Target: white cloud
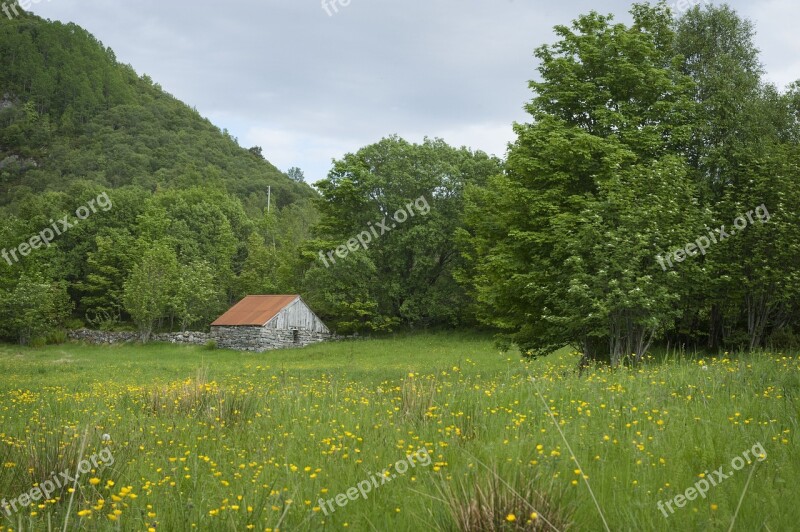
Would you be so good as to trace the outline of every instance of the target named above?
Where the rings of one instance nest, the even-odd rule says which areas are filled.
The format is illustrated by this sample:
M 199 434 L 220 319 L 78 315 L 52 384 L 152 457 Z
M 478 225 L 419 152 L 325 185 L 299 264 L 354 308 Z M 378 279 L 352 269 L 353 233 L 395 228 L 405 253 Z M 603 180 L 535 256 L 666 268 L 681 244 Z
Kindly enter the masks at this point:
M 324 177 L 330 167 L 330 160 L 395 133 L 417 142 L 425 135 L 503 156 L 506 143 L 512 139 L 511 122 L 528 120 L 521 107 L 532 97 L 526 83 L 537 75 L 533 49 L 554 39 L 552 26 L 567 23 L 591 9 L 614 13 L 617 20 L 628 20 L 629 1 L 611 0 L 600 6 L 589 0 L 562 2 L 535 0 L 355 0 L 330 18 L 317 0 L 238 0 L 227 4 L 211 0 L 185 1 L 137 0 L 136 4 L 119 0 L 53 0 L 32 6 L 39 16 L 78 23 L 115 51 L 119 60 L 152 77 L 162 87 L 238 138 L 243 146 L 261 145 L 267 158 L 282 170 L 299 165 L 311 181 Z M 733 0 L 730 4 L 756 23 L 757 39 L 770 79 L 782 86 L 799 76 L 800 38 L 795 30 L 800 8 L 793 0 Z
M 768 0 L 749 4 L 742 8 L 740 13 L 753 21 L 756 32 L 756 45 L 761 51 L 761 59 L 766 71 L 766 78 L 782 89 L 788 84 L 800 78 L 800 36 L 796 28 L 796 21 L 800 19 L 800 5 L 794 0 Z

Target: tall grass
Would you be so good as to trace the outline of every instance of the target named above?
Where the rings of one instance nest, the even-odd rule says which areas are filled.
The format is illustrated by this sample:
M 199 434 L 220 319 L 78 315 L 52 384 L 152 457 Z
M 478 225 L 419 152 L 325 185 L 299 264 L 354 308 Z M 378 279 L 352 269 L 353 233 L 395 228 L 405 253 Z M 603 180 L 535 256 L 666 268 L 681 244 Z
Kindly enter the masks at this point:
M 116 460 L 114 467 L 82 476 L 69 509 L 70 492 L 40 506 L 38 502 L 11 516 L 0 512 L 0 531 L 60 529 L 69 514 L 69 529 L 92 530 L 399 530 L 602 530 L 602 520 L 559 430 L 577 456 L 611 530 L 727 530 L 736 514 L 735 530 L 792 530 L 800 519 L 800 495 L 793 485 L 800 468 L 796 457 L 800 386 L 800 357 L 776 352 L 711 358 L 698 353 L 660 355 L 637 366 L 587 368 L 580 377 L 576 369 L 579 355 L 566 351 L 533 361 L 497 351 L 488 337 L 448 333 L 334 343 L 261 354 L 168 345 L 97 347 L 70 344 L 33 349 L 0 345 L 0 497 L 14 498 L 45 479 L 52 469 L 75 468 L 84 432 L 87 455 L 108 445 Z M 690 488 L 705 472 L 723 465 L 759 441 L 769 456 L 754 470 L 746 468 L 665 518 L 656 506 Z M 430 451 L 431 464 L 412 469 L 325 515 L 318 502 L 334 498 L 423 447 Z

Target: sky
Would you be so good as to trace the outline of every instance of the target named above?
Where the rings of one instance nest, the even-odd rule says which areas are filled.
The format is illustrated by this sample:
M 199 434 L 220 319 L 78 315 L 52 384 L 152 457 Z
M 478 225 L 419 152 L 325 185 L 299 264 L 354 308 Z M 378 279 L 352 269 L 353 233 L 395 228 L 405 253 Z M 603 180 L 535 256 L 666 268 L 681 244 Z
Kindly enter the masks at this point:
M 578 0 L 547 2 L 538 0 L 232 0 L 227 2 L 200 0 L 18 0 L 23 7 L 46 19 L 77 23 L 114 51 L 118 60 L 133 67 L 238 139 L 242 147 L 261 146 L 265 157 L 283 171 L 300 166 L 310 184 L 326 177 L 332 161 L 394 133 L 414 143 L 436 136 L 451 144 L 502 156 L 513 137 L 512 123 L 528 121 L 523 106 L 532 96 L 527 82 L 536 77 L 535 47 L 555 41 L 552 29 L 592 10 L 614 14 L 616 20 L 628 22 L 630 2 L 610 0 L 601 3 Z M 800 77 L 800 35 L 795 28 L 800 16 L 800 3 L 795 0 L 733 0 L 728 4 L 756 24 L 756 43 L 769 80 L 782 88 Z M 681 0 L 674 8 L 681 10 L 699 0 Z

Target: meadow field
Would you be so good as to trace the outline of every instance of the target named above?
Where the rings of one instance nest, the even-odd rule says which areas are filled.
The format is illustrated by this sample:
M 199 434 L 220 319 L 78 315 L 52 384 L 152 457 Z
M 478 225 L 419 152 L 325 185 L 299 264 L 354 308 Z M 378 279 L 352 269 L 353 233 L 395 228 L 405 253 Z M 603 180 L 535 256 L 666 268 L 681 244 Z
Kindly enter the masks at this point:
M 0 505 L 0 532 L 31 530 L 567 530 L 695 530 L 788 531 L 800 527 L 798 432 L 800 357 L 787 353 L 652 358 L 639 367 L 593 368 L 577 374 L 578 355 L 565 350 L 538 360 L 522 360 L 514 353 L 500 353 L 488 336 L 442 333 L 339 342 L 259 354 L 166 345 L 104 347 L 68 344 L 35 349 L 8 345 L 0 346 Z

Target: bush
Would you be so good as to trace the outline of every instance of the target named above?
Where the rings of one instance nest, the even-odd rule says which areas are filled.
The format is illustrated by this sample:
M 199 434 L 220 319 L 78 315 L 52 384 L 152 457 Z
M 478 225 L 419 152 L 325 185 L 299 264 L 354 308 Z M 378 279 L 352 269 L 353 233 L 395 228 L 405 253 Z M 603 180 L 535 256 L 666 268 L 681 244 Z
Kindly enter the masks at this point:
M 46 337 L 46 341 L 47 345 L 58 345 L 66 343 L 69 339 L 66 330 L 56 330 L 50 332 Z
M 70 318 L 65 322 L 64 326 L 66 330 L 75 330 L 85 328 L 86 324 L 81 319 L 77 318 Z
M 215 350 L 218 348 L 217 343 L 216 341 L 212 339 L 213 340 L 209 340 L 204 344 L 205 349 L 211 350 Z
M 48 342 L 47 343 L 47 338 L 43 337 L 34 337 L 36 338 L 32 338 L 28 343 L 28 346 L 34 348 L 40 348 L 46 346 Z
M 70 315 L 74 305 L 69 296 L 64 284 L 54 283 L 46 279 L 39 273 L 31 275 L 23 275 L 19 280 L 8 301 L 3 304 L 3 314 L 9 317 L 6 324 L 9 333 L 21 343 L 34 345 L 34 340 L 45 342 L 49 334 L 54 330 L 61 328 Z

